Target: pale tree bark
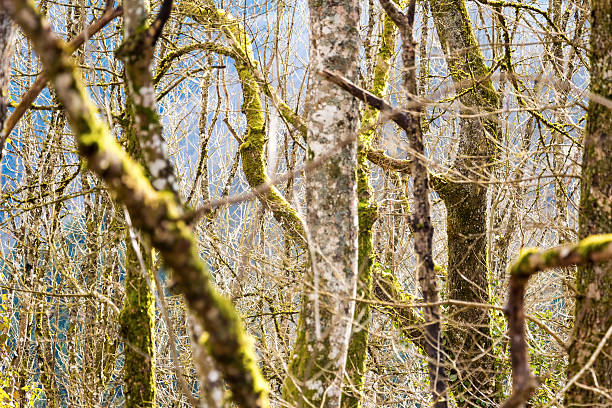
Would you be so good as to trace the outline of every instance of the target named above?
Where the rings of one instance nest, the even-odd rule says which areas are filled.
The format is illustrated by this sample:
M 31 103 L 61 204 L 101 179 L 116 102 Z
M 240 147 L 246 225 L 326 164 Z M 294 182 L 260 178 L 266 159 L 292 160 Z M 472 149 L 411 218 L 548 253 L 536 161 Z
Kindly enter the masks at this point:
M 612 232 L 612 133 L 612 0 L 591 0 L 590 69 L 591 80 L 590 89 L 591 94 L 588 110 L 588 119 L 583 144 L 581 199 L 579 210 L 579 237 L 584 238 L 592 234 Z M 576 287 L 578 291 L 576 302 L 574 330 L 569 351 L 568 374 L 570 378 L 580 372 L 590 358 L 607 329 L 612 325 L 612 262 L 601 264 L 578 267 Z M 612 403 L 612 342 L 609 340 L 590 369 L 585 372 L 567 392 L 564 406 L 608 406 Z
M 162 255 L 168 267 L 172 269 L 176 289 L 184 295 L 188 306 L 208 335 L 201 338 L 222 373 L 232 392 L 234 400 L 241 406 L 256 407 L 269 407 L 268 388 L 257 365 L 251 339 L 246 332 L 237 313 L 229 301 L 221 296 L 215 288 L 208 270 L 202 261 L 193 234 L 185 222 L 185 213 L 176 195 L 168 191 L 156 191 L 148 180 L 141 167 L 125 154 L 107 128 L 101 121 L 86 94 L 80 79 L 71 63 L 64 44 L 52 31 L 48 24 L 42 20 L 31 4 L 25 1 L 1 0 L 0 5 L 20 26 L 31 42 L 57 92 L 77 141 L 79 154 L 85 159 L 88 167 L 103 179 L 117 201 L 126 206 L 133 223 Z M 146 30 L 143 35 L 152 34 L 153 44 L 159 30 Z M 152 26 L 162 28 L 158 18 Z
M 310 73 L 306 106 L 308 135 L 308 161 L 316 160 L 340 142 L 352 141 L 341 148 L 337 154 L 306 174 L 306 216 L 307 234 L 312 263 L 305 277 L 302 309 L 298 327 L 298 335 L 291 358 L 288 377 L 283 390 L 285 400 L 296 406 L 339 407 L 341 398 L 341 387 L 355 303 L 357 268 L 357 184 L 355 172 L 357 161 L 356 136 L 359 122 L 357 102 L 352 97 L 318 75 L 324 69 L 338 70 L 352 80 L 357 80 L 359 72 L 358 58 L 360 45 L 359 30 L 360 5 L 358 0 L 324 1 L 314 0 L 310 2 Z
M 436 190 L 444 201 L 447 211 L 448 268 L 447 287 L 447 299 L 483 303 L 490 303 L 486 264 L 487 227 L 486 222 L 487 200 L 487 186 L 477 182 L 489 179 L 496 152 L 496 141 L 500 137 L 496 114 L 490 113 L 498 108 L 499 98 L 490 78 L 490 73 L 473 30 L 464 0 L 430 0 L 431 11 L 441 45 L 446 58 L 447 68 L 454 82 L 456 93 L 461 93 L 462 112 L 459 146 L 453 166 L 453 175 L 446 181 L 436 183 Z M 451 384 L 455 398 L 459 406 L 484 405 L 495 405 L 495 386 L 494 358 L 489 351 L 492 345 L 488 310 L 481 308 L 453 307 L 448 308 L 453 321 L 449 323 L 447 334 L 447 345 L 455 368 L 449 377 L 455 379 Z
M 428 305 L 423 308 L 424 320 L 424 339 L 419 343 L 425 351 L 428 359 L 429 381 L 434 407 L 443 408 L 448 406 L 446 370 L 444 366 L 445 356 L 442 345 L 441 314 L 439 303 L 439 295 L 434 268 L 432 250 L 433 226 L 431 222 L 429 195 L 429 180 L 421 124 L 422 103 L 417 99 L 417 83 L 415 69 L 415 43 L 412 35 L 416 4 L 414 0 L 409 3 L 406 13 L 402 12 L 391 0 L 381 0 L 381 4 L 389 17 L 399 29 L 402 39 L 403 81 L 410 111 L 395 109 L 379 97 L 360 88 L 345 78 L 327 70 L 323 72 L 324 78 L 344 89 L 355 97 L 364 101 L 371 107 L 386 113 L 401 127 L 410 143 L 410 164 L 413 180 L 414 211 L 410 221 L 410 228 L 414 235 L 414 245 L 417 263 L 417 276 L 424 300 Z M 396 289 L 398 285 L 389 280 L 385 286 L 376 288 L 381 297 L 400 294 Z M 398 311 L 394 320 L 402 330 L 405 315 Z M 408 337 L 419 338 L 405 332 Z
M 0 160 L 2 157 L 8 135 L 4 129 L 7 118 L 8 110 L 10 75 L 12 58 L 14 47 L 13 41 L 14 35 L 14 24 L 8 15 L 0 10 Z

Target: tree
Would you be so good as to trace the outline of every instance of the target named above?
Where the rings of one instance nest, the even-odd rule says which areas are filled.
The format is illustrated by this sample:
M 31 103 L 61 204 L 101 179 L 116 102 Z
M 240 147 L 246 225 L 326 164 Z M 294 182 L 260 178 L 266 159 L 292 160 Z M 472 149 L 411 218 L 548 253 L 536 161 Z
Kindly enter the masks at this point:
M 131 0 L 119 7 L 103 0 L 88 3 L 3 0 L 17 21 L 10 72 L 5 135 L 11 136 L 2 155 L 0 223 L 0 361 L 4 390 L 16 405 L 63 406 L 225 406 L 231 400 L 239 406 L 487 406 L 554 406 L 578 397 L 605 406 L 610 391 L 601 378 L 612 328 L 595 329 L 583 316 L 605 321 L 604 304 L 583 287 L 603 278 L 610 249 L 606 226 L 610 214 L 593 217 L 589 208 L 606 209 L 597 191 L 606 192 L 605 135 L 591 128 L 605 122 L 608 107 L 604 71 L 585 61 L 588 38 L 605 38 L 605 28 L 588 23 L 585 3 L 553 0 L 548 3 L 489 1 L 303 3 L 297 0 L 147 2 Z M 585 105 L 590 69 L 594 75 L 589 109 Z M 526 251 L 511 263 L 522 247 L 553 248 Z M 591 55 L 605 61 L 605 49 Z
M 155 191 L 144 175 L 142 169 L 125 154 L 110 135 L 105 125 L 97 118 L 61 43 L 28 2 L 6 2 L 0 4 L 21 27 L 30 38 L 44 64 L 47 73 L 53 82 L 78 141 L 80 154 L 87 160 L 88 166 L 103 178 L 132 215 L 134 224 L 150 238 L 152 243 L 160 252 L 169 266 L 173 267 L 178 286 L 183 292 L 194 313 L 208 330 L 207 346 L 220 367 L 228 383 L 233 385 L 234 399 L 247 406 L 268 406 L 267 386 L 254 362 L 255 358 L 247 336 L 235 311 L 213 288 L 208 271 L 199 259 L 191 234 L 183 219 L 183 212 L 174 195 Z M 155 43 L 170 11 L 166 10 L 151 28 L 140 32 L 144 40 Z M 164 186 L 170 185 L 170 175 L 153 171 L 152 176 L 165 182 Z M 152 143 L 144 147 L 156 152 L 158 147 Z M 139 95 L 144 99 L 149 96 L 146 90 Z
M 324 69 L 341 69 L 348 77 L 356 79 L 359 71 L 358 60 L 354 57 L 358 54 L 360 43 L 357 29 L 360 13 L 360 2 L 351 0 L 339 2 L 310 2 L 310 55 L 311 71 L 309 79 L 306 104 L 308 133 L 308 161 L 315 161 L 340 144 L 337 153 L 306 175 L 306 218 L 310 265 L 305 275 L 298 334 L 290 362 L 289 376 L 283 390 L 284 397 L 291 403 L 301 407 L 310 406 L 340 407 L 342 385 L 355 305 L 358 259 L 358 224 L 356 168 L 357 164 L 357 105 L 353 99 L 322 79 L 318 73 Z
M 609 106 L 612 95 L 612 83 L 610 73 L 612 69 L 612 56 L 610 51 L 612 44 L 612 3 L 608 1 L 591 1 L 590 73 L 591 79 L 587 122 L 583 143 L 581 194 L 579 213 L 579 237 L 584 238 L 594 234 L 612 232 L 612 208 L 610 204 L 612 193 L 612 166 L 609 159 L 612 152 L 612 136 L 609 131 L 612 126 L 612 111 Z M 597 388 L 612 390 L 612 380 L 609 374 L 612 369 L 612 342 L 604 343 L 599 356 L 592 364 L 588 374 L 584 373 L 583 367 L 587 366 L 589 360 L 601 343 L 605 333 L 612 324 L 612 263 L 608 262 L 600 265 L 586 265 L 579 267 L 576 277 L 577 298 L 574 319 L 574 327 L 569 353 L 568 378 L 576 379 L 565 395 L 565 406 L 604 405 L 609 402 L 609 396 L 596 392 Z

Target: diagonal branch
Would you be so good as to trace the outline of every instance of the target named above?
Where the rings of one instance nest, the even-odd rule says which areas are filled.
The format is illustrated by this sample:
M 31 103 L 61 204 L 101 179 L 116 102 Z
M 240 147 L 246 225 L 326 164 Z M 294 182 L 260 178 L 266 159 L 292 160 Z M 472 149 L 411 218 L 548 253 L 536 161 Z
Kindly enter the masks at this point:
M 48 78 L 45 72 L 41 72 L 28 91 L 22 96 L 18 105 L 13 111 L 7 120 L 4 128 L 0 137 L 0 159 L 1 161 L 3 147 L 8 136 L 14 129 L 19 120 L 32 105 L 34 101 L 46 86 Z M 68 52 L 71 53 L 75 51 L 85 43 L 85 41 L 93 36 L 102 29 L 110 22 L 124 13 L 122 7 L 113 8 L 107 5 L 102 16 L 79 34 L 68 43 Z
M 257 364 L 257 358 L 252 345 L 252 340 L 245 330 L 240 317 L 229 300 L 220 295 L 204 262 L 200 258 L 200 251 L 192 231 L 181 218 L 184 211 L 176 195 L 168 191 L 156 191 L 145 176 L 143 169 L 127 155 L 101 120 L 71 62 L 63 43 L 52 31 L 48 23 L 41 18 L 32 4 L 26 0 L 0 0 L 0 5 L 20 26 L 31 42 L 57 92 L 58 99 L 62 102 L 77 143 L 80 156 L 84 159 L 89 169 L 96 173 L 105 183 L 115 199 L 126 206 L 133 223 L 161 254 L 167 264 L 173 271 L 175 286 L 184 296 L 188 306 L 206 331 L 206 337 L 202 336 L 200 347 L 206 346 L 226 381 L 237 404 L 245 407 L 268 408 L 268 387 Z
M 397 124 L 402 130 L 410 129 L 413 124 L 413 119 L 411 113 L 405 110 L 397 109 L 382 99 L 376 96 L 370 92 L 360 87 L 341 75 L 327 70 L 323 70 L 318 74 L 327 80 L 337 85 L 344 90 L 348 92 L 356 98 L 369 105 L 381 111 L 382 115 L 388 118 Z M 420 104 L 415 106 L 420 106 Z

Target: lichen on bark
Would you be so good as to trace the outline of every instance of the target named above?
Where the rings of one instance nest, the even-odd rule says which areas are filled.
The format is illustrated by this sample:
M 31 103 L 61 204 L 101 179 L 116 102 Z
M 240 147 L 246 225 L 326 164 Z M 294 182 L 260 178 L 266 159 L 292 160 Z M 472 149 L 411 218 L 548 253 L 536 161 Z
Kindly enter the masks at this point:
M 341 398 L 341 387 L 354 309 L 357 273 L 358 212 L 356 179 L 358 111 L 356 100 L 319 76 L 319 71 L 326 69 L 340 71 L 352 80 L 357 80 L 359 72 L 358 58 L 360 43 L 358 30 L 359 26 L 360 6 L 357 0 L 328 1 L 311 0 L 310 5 L 310 73 L 307 93 L 308 161 L 312 162 L 328 152 L 330 148 L 341 142 L 346 143 L 336 154 L 308 173 L 305 180 L 307 211 L 306 215 L 308 240 L 312 264 L 305 276 L 302 309 L 298 325 L 298 336 L 289 362 L 289 374 L 283 387 L 283 398 L 295 406 L 339 407 Z
M 588 115 L 583 144 L 581 199 L 579 209 L 579 237 L 584 238 L 593 234 L 612 232 L 612 139 L 612 111 L 609 106 L 605 106 L 599 98 L 612 99 L 612 4 L 612 0 L 591 0 L 590 68 L 590 88 L 591 96 L 588 108 Z M 574 329 L 569 350 L 568 374 L 570 378 L 577 374 L 589 359 L 606 331 L 612 324 L 612 261 L 603 264 L 582 266 L 577 269 L 576 284 L 578 292 L 576 300 Z M 610 391 L 612 387 L 612 344 L 609 340 L 588 373 L 582 376 L 578 381 L 584 385 Z M 608 405 L 612 402 L 604 396 L 589 389 L 574 385 L 566 392 L 564 405 L 568 407 Z
M 444 201 L 447 211 L 448 273 L 447 298 L 457 300 L 482 303 L 490 303 L 488 275 L 486 267 L 486 232 L 487 188 L 478 182 L 489 178 L 497 152 L 496 141 L 500 132 L 495 111 L 499 105 L 499 97 L 490 78 L 490 73 L 473 30 L 464 0 L 429 0 L 436 30 L 445 55 L 448 72 L 452 77 L 456 92 L 462 104 L 462 113 L 459 146 L 452 168 L 460 180 L 447 180 L 443 183 L 436 183 L 440 188 L 438 192 Z M 451 306 L 448 310 L 455 321 L 450 323 L 447 330 L 447 342 L 456 370 L 449 378 L 457 378 L 451 383 L 456 401 L 461 407 L 473 404 L 484 406 L 495 405 L 498 400 L 495 389 L 495 359 L 490 353 L 482 352 L 491 348 L 490 319 L 487 309 Z
M 268 388 L 257 365 L 251 338 L 246 332 L 238 314 L 229 301 L 219 294 L 214 285 L 208 269 L 200 259 L 200 252 L 192 232 L 184 220 L 184 210 L 173 192 L 155 190 L 145 176 L 141 167 L 124 152 L 99 118 L 71 62 L 65 44 L 55 36 L 48 24 L 42 20 L 31 3 L 24 0 L 0 0 L 0 7 L 6 10 L 19 25 L 30 40 L 56 90 L 76 139 L 79 153 L 89 168 L 102 178 L 115 199 L 126 207 L 134 225 L 160 252 L 169 268 L 173 270 L 177 290 L 183 294 L 188 306 L 206 331 L 207 336 L 206 345 L 232 392 L 233 398 L 240 405 L 252 407 L 269 407 Z
M 153 97 L 143 98 L 140 94 L 143 88 L 152 86 L 151 66 L 154 44 L 141 41 L 141 34 L 149 28 L 148 20 L 151 5 L 145 0 L 126 0 L 124 4 L 124 34 L 126 39 L 123 46 L 123 59 L 125 63 L 126 95 L 126 120 L 124 127 L 127 143 L 127 153 L 146 170 L 146 175 L 155 187 L 174 191 L 173 181 L 168 182 L 168 175 L 173 179 L 173 169 L 165 153 L 162 131 Z M 127 408 L 155 407 L 156 386 L 155 339 L 155 302 L 150 284 L 154 281 L 150 248 L 132 239 L 128 226 L 125 235 L 125 300 L 119 319 L 124 345 L 124 362 L 123 369 L 125 404 Z M 137 53 L 125 53 L 136 44 L 149 46 Z M 158 173 L 155 166 L 147 165 L 156 161 L 162 162 L 165 169 Z M 155 148 L 153 142 L 158 144 Z

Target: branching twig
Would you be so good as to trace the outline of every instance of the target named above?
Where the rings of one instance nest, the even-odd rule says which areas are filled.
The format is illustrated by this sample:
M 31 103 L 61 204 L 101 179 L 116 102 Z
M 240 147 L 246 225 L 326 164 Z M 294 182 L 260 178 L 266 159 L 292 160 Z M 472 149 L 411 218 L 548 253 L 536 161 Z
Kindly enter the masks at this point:
M 7 120 L 4 128 L 0 137 L 0 161 L 2 157 L 2 149 L 8 136 L 14 129 L 16 125 L 26 112 L 32 105 L 34 101 L 46 86 L 48 78 L 45 72 L 41 72 L 28 91 L 22 96 L 20 101 Z M 68 52 L 72 53 L 84 44 L 86 40 L 93 36 L 102 29 L 110 22 L 124 13 L 122 7 L 114 8 L 107 7 L 101 17 L 84 30 L 68 43 Z

